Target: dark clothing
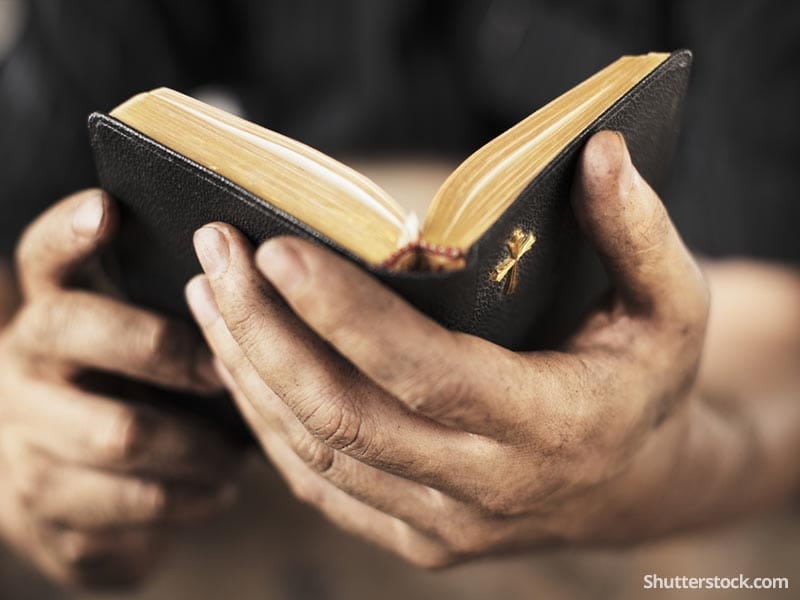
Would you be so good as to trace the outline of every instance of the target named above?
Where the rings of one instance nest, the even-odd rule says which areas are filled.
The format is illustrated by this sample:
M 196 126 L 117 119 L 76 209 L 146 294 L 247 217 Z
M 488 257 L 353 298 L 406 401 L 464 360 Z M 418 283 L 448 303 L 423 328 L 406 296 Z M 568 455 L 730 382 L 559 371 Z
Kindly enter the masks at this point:
M 341 0 L 337 2 L 304 0 L 29 0 L 20 39 L 0 64 L 0 181 L 2 252 L 9 253 L 21 228 L 51 203 L 71 191 L 93 184 L 93 170 L 84 123 L 91 110 L 108 110 L 134 93 L 164 85 L 188 92 L 207 85 L 223 86 L 238 95 L 249 118 L 334 154 L 440 153 L 461 159 L 484 142 L 622 54 L 689 47 L 695 52 L 695 67 L 673 181 L 664 199 L 692 247 L 714 255 L 738 254 L 800 263 L 800 203 L 795 199 L 800 185 L 800 121 L 796 113 L 800 104 L 800 3 L 591 0 L 524 1 L 520 0 Z

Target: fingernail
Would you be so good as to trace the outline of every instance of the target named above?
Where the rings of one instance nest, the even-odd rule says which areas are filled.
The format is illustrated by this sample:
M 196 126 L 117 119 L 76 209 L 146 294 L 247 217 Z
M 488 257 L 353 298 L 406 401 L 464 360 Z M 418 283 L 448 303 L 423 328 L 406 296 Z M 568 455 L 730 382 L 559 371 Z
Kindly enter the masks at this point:
M 201 265 L 206 273 L 211 276 L 217 276 L 226 270 L 229 260 L 230 253 L 228 243 L 225 235 L 218 228 L 211 226 L 205 226 L 195 232 L 194 237 L 194 243 L 197 255 Z
M 272 239 L 264 243 L 258 251 L 256 257 L 256 264 L 262 272 L 278 290 L 284 293 L 296 292 L 305 281 L 308 274 L 306 267 L 297 252 L 289 241 L 282 239 Z
M 219 318 L 220 314 L 209 283 L 207 278 L 203 276 L 198 276 L 193 279 L 187 284 L 186 291 L 186 297 L 189 307 L 198 323 L 202 326 L 207 326 L 214 322 Z
M 96 236 L 102 223 L 105 213 L 105 209 L 101 194 L 97 193 L 90 196 L 82 201 L 73 214 L 72 223 L 73 230 L 77 235 L 87 238 L 91 238 Z
M 620 144 L 620 158 L 621 162 L 619 170 L 618 181 L 620 195 L 624 197 L 630 192 L 635 182 L 635 177 L 636 171 L 633 165 L 623 133 L 615 132 Z

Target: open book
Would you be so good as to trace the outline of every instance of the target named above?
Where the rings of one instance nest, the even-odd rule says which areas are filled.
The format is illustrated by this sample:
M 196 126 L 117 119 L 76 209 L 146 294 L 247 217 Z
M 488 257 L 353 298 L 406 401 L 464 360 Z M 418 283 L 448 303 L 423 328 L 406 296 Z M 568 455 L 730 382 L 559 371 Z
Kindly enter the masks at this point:
M 422 310 L 449 327 L 476 334 L 511 347 L 525 346 L 527 332 L 551 301 L 564 263 L 560 259 L 574 234 L 568 199 L 574 160 L 586 135 L 601 128 L 618 129 L 625 135 L 635 163 L 654 184 L 667 164 L 677 130 L 677 119 L 686 84 L 690 55 L 686 51 L 623 57 L 563 94 L 469 156 L 442 185 L 423 219 L 405 209 L 369 179 L 337 161 L 301 143 L 164 87 L 132 97 L 107 115 L 95 113 L 89 121 L 100 183 L 123 204 L 123 236 L 116 250 L 121 276 L 134 300 L 165 311 L 183 313 L 181 286 L 199 269 L 192 254 L 191 236 L 196 227 L 220 219 L 237 226 L 256 243 L 278 234 L 293 234 L 319 241 L 359 263 Z

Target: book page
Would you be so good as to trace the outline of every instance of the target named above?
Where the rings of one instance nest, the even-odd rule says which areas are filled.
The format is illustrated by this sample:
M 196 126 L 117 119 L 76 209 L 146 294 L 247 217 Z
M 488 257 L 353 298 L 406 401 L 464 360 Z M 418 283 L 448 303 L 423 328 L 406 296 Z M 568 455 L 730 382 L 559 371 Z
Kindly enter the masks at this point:
M 292 216 L 370 263 L 381 264 L 408 235 L 408 212 L 378 186 L 363 175 L 326 155 L 297 141 L 246 121 L 174 91 L 163 88 L 133 98 L 113 111 L 111 115 L 158 142 L 226 178 Z
M 528 185 L 566 146 L 669 56 L 665 53 L 652 53 L 642 56 L 623 57 L 537 111 L 475 152 L 456 169 L 436 195 L 424 223 L 422 237 L 430 243 L 454 247 L 467 251 L 497 220 Z

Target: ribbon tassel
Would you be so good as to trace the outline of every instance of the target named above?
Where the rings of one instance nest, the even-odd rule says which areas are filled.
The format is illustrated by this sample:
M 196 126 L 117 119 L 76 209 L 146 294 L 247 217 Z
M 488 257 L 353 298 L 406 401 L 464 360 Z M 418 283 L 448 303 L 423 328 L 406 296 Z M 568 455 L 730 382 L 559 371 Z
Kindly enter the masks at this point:
M 510 256 L 504 259 L 495 269 L 492 275 L 492 280 L 498 283 L 505 280 L 504 294 L 509 295 L 513 294 L 517 288 L 519 276 L 518 271 L 520 260 L 526 253 L 530 251 L 536 241 L 536 236 L 532 233 L 525 233 L 520 229 L 516 229 L 506 244 Z

